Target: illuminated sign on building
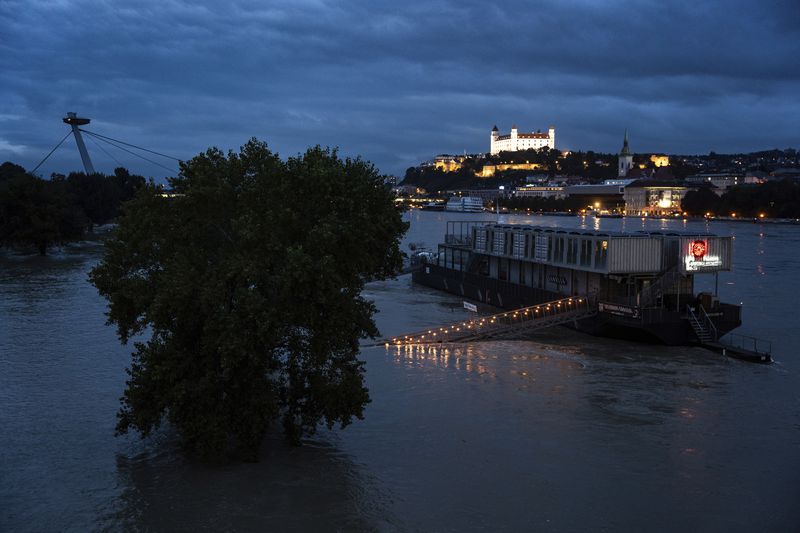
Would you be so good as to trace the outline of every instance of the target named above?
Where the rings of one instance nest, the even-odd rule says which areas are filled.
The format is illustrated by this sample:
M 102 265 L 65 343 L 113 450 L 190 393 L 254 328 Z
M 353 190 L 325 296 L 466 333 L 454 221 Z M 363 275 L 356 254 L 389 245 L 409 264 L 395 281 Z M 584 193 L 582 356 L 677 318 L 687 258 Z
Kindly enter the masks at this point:
M 708 242 L 705 240 L 695 240 L 690 242 L 688 252 L 684 257 L 684 267 L 686 272 L 695 272 L 707 270 L 715 270 L 723 265 L 721 257 L 714 255 L 708 255 Z
M 697 261 L 701 261 L 706 254 L 707 250 L 707 242 L 703 240 L 696 240 L 691 243 L 691 247 L 690 249 L 691 253 Z

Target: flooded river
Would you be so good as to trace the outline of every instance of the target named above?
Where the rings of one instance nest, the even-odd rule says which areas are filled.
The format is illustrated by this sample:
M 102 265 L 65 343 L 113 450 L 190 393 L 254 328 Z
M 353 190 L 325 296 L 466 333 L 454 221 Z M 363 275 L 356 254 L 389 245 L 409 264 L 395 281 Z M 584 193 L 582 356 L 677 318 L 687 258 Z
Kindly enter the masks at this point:
M 103 253 L 99 242 L 68 247 L 46 258 L 8 254 L 0 255 L 0 531 L 174 530 L 331 531 L 796 531 L 800 525 L 800 333 L 797 300 L 800 289 L 800 227 L 752 224 L 552 217 L 508 216 L 503 220 L 595 229 L 691 229 L 734 235 L 734 272 L 719 275 L 721 300 L 744 304 L 742 332 L 773 340 L 774 365 L 745 364 L 699 348 L 654 346 L 585 336 L 560 327 L 535 334 L 530 341 L 492 341 L 447 348 L 402 349 L 378 347 L 362 349 L 372 401 L 364 418 L 344 430 L 322 431 L 299 449 L 286 445 L 278 432 L 267 437 L 259 463 L 204 465 L 181 457 L 169 428 L 144 441 L 134 436 L 114 437 L 115 414 L 124 385 L 130 349 L 120 345 L 104 317 L 105 303 L 87 281 L 87 273 Z M 381 310 L 375 319 L 386 336 L 464 318 L 460 299 L 412 284 L 407 276 L 367 286 L 367 294 Z M 448 221 L 464 215 L 414 211 L 406 241 L 436 246 Z

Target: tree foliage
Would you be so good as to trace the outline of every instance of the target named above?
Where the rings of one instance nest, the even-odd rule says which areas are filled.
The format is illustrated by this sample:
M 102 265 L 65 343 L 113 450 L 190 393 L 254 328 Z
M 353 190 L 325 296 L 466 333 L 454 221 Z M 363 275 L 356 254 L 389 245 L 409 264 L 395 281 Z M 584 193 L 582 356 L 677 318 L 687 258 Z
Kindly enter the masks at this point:
M 114 175 L 72 173 L 67 176 L 56 174 L 48 181 L 30 174 L 21 166 L 6 161 L 0 167 L 0 246 L 34 246 L 40 254 L 44 255 L 48 247 L 82 239 L 86 229 L 91 230 L 95 224 L 103 224 L 111 221 L 119 214 L 121 204 L 133 197 L 136 191 L 144 185 L 145 179 L 141 176 L 132 175 L 124 168 L 116 168 Z
M 179 432 L 186 450 L 211 458 L 226 450 L 231 437 L 247 458 L 254 458 L 269 423 L 281 419 L 287 436 L 296 443 L 320 424 L 347 426 L 354 417 L 361 418 L 369 397 L 363 381 L 364 365 L 358 361 L 359 339 L 379 334 L 372 319 L 375 307 L 360 295 L 366 281 L 392 276 L 402 263 L 399 239 L 407 228 L 373 165 L 358 159 L 340 159 L 335 151 L 317 147 L 284 162 L 254 138 L 234 154 L 211 149 L 181 166 L 181 175 L 172 181 L 175 197 L 163 198 L 153 186 L 146 186 L 127 206 L 101 263 L 91 271 L 90 279 L 109 302 L 109 322 L 115 324 L 122 342 L 147 331 L 150 339 L 136 344 L 118 419 L 117 432 L 137 431 L 144 437 L 166 420 Z
M 763 184 L 747 184 L 731 187 L 720 197 L 708 188 L 704 188 L 688 192 L 682 201 L 681 205 L 683 210 L 694 216 L 702 216 L 708 213 L 719 216 L 729 216 L 734 213 L 738 216 L 755 218 L 762 215 L 773 218 L 800 218 L 800 184 L 789 180 L 768 182 Z
M 707 187 L 701 187 L 700 189 L 688 191 L 681 201 L 681 209 L 690 215 L 695 216 L 703 216 L 708 213 L 717 213 L 721 203 L 720 197 L 711 189 Z
M 24 168 L 7 162 L 0 167 L 0 246 L 33 246 L 43 256 L 49 246 L 79 239 L 82 237 L 86 220 L 84 214 L 74 205 L 62 184 L 42 180 L 25 172 Z

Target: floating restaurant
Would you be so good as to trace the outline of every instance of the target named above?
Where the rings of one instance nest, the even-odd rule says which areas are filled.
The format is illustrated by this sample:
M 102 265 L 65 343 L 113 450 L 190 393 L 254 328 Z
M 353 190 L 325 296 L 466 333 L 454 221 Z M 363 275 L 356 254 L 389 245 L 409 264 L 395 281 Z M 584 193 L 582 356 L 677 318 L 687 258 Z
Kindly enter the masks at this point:
M 438 246 L 438 255 L 412 274 L 415 282 L 462 296 L 467 299 L 505 309 L 521 309 L 545 302 L 562 301 L 566 298 L 579 298 L 588 302 L 590 311 L 565 324 L 587 333 L 641 340 L 655 340 L 674 345 L 712 343 L 741 324 L 741 306 L 718 301 L 716 281 L 713 293 L 695 293 L 695 276 L 730 271 L 732 264 L 732 238 L 705 233 L 667 232 L 615 232 L 476 222 L 448 222 L 445 241 Z

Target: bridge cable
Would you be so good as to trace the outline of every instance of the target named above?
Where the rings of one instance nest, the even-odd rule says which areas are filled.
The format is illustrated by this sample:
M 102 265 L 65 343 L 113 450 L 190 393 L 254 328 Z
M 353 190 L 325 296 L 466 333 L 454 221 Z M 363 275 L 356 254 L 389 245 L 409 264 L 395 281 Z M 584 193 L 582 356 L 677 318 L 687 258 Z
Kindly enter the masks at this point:
M 172 156 L 151 150 L 129 143 L 119 140 L 103 135 L 88 131 L 82 128 L 77 128 L 81 131 L 104 139 L 108 141 L 113 141 L 117 143 L 121 144 L 144 151 L 170 159 L 180 162 L 181 160 Z
M 120 167 L 124 167 L 124 165 L 115 157 L 109 152 L 95 139 L 90 136 L 87 136 L 97 147 L 117 163 Z
M 71 129 L 60 142 L 42 159 L 30 173 L 34 174 L 39 167 L 44 163 L 61 144 L 65 141 L 67 137 L 72 134 L 72 133 Z
M 97 136 L 99 140 L 111 145 L 130 154 L 134 156 L 142 159 L 150 163 L 166 170 L 173 173 L 177 173 L 175 169 L 167 167 L 159 163 L 141 155 L 116 144 L 104 138 L 86 130 L 81 129 L 82 132 L 86 133 L 91 136 Z

